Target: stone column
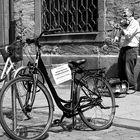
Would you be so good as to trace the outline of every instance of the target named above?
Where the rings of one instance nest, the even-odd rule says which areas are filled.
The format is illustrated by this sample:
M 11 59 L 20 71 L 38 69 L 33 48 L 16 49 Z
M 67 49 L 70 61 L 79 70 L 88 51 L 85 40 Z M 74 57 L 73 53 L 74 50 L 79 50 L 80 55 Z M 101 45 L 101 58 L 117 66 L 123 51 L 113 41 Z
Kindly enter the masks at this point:
M 100 41 L 104 41 L 105 37 L 105 31 L 106 17 L 106 0 L 98 0 L 98 25 L 99 39 Z
M 9 32 L 9 39 L 10 45 L 15 39 L 15 25 L 16 23 L 14 19 L 14 0 L 9 0 L 9 25 L 10 23 Z
M 41 0 L 35 0 L 35 34 L 38 35 L 41 33 Z
M 0 46 L 4 44 L 8 44 L 9 42 L 9 0 L 0 0 Z

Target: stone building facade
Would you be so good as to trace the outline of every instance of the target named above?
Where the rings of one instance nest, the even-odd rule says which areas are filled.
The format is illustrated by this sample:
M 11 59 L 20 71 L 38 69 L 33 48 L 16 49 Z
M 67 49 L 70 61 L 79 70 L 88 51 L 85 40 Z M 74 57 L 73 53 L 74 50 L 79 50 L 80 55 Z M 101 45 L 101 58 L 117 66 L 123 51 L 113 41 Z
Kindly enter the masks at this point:
M 51 35 L 51 37 L 45 36 L 42 38 L 43 46 L 44 46 L 43 51 L 44 53 L 53 54 L 65 54 L 63 55 L 74 54 L 78 55 L 87 54 L 89 55 L 94 54 L 101 53 L 105 54 L 105 50 L 111 54 L 118 54 L 118 49 L 116 45 L 115 47 L 108 43 L 106 48 L 102 49 L 104 45 L 104 41 L 109 37 L 109 38 L 113 37 L 112 32 L 107 32 L 107 30 L 111 28 L 110 25 L 111 22 L 119 22 L 120 17 L 121 9 L 126 3 L 130 5 L 134 5 L 136 10 L 136 15 L 139 19 L 139 0 L 120 0 L 116 1 L 112 0 L 79 0 L 81 1 L 73 0 L 0 0 L 0 19 L 2 19 L 0 22 L 0 45 L 11 43 L 18 34 L 22 35 L 23 39 L 30 37 L 38 36 L 41 31 L 48 28 L 54 28 L 58 26 L 64 30 L 58 34 Z M 94 27 L 91 26 L 95 23 Z
M 82 30 L 77 33 L 75 29 L 76 25 L 73 25 L 74 31 L 71 31 L 61 32 L 58 34 L 50 37 L 48 42 L 48 45 L 46 41 L 48 37 L 43 37 L 43 42 L 45 42 L 44 52 L 53 53 L 50 51 L 54 50 L 57 50 L 57 52 L 65 52 L 65 47 L 67 47 L 68 51 L 73 50 L 73 46 L 77 45 L 75 51 L 77 54 L 83 54 L 83 52 L 87 52 L 87 53 L 91 52 L 87 49 L 89 46 L 90 50 L 93 43 L 94 42 L 101 42 L 104 40 L 105 36 L 105 4 L 104 0 L 90 0 L 92 1 L 85 0 L 80 0 L 78 5 L 76 0 L 71 0 L 71 4 L 68 0 L 56 0 L 58 1 L 51 0 L 45 1 L 47 0 L 5 0 L 7 1 L 0 0 L 1 4 L 0 10 L 1 9 L 0 15 L 4 18 L 2 18 L 2 22 L 0 26 L 0 30 L 2 34 L 3 31 L 2 37 L 0 42 L 2 46 L 2 44 L 11 43 L 17 35 L 21 34 L 23 38 L 37 36 L 43 30 L 45 25 L 42 24 L 47 21 L 43 20 L 48 16 L 44 17 L 44 13 L 46 13 L 48 9 L 49 11 L 49 15 L 52 15 L 52 17 L 58 18 L 57 14 L 62 14 L 60 18 L 63 20 L 61 24 L 62 28 L 64 26 L 63 23 L 68 21 L 69 20 L 73 19 L 73 21 L 69 22 L 69 25 L 65 25 L 65 27 L 68 26 L 72 26 L 71 24 L 77 24 L 74 22 L 77 20 L 83 19 L 78 23 L 77 27 Z M 49 8 L 45 11 L 45 9 L 46 9 L 44 4 L 46 4 L 46 8 L 51 3 L 52 4 L 51 9 L 54 7 L 53 2 L 54 2 L 56 6 L 54 10 L 50 10 Z M 92 29 L 89 31 L 86 26 L 89 28 L 94 24 L 95 24 L 94 30 Z M 94 16 L 96 16 L 96 17 L 90 25 L 87 25 Z M 56 46 L 56 44 L 61 44 L 62 47 L 60 51 L 60 46 Z M 55 11 L 58 4 L 59 5 L 61 9 L 57 8 L 57 11 Z M 78 15 L 76 20 L 73 18 L 77 17 L 75 15 L 76 11 Z M 51 24 L 49 28 L 54 28 L 56 27 L 52 25 Z M 62 4 L 67 4 L 62 7 L 63 6 L 59 4 L 61 2 Z M 85 43 L 83 44 L 87 47 L 84 47 L 80 44 Z M 69 13 L 69 17 L 64 15 L 68 15 L 68 11 L 70 11 Z M 77 9 L 77 7 L 80 3 L 79 9 Z M 86 19 L 90 16 L 91 19 Z M 96 12 L 92 13 L 94 9 Z M 80 53 L 79 49 L 83 51 Z M 51 42 L 55 42 L 53 44 L 53 46 Z M 50 44 L 52 49 L 50 50 Z M 68 46 L 72 46 L 69 49 Z M 70 8 L 69 4 L 70 5 L 71 5 L 71 10 Z M 52 22 L 54 22 L 52 19 L 51 17 Z M 67 44 L 71 44 L 72 45 L 67 45 Z M 87 30 L 86 34 L 85 30 Z M 79 44 L 75 44 L 75 42 L 77 43 Z M 94 52 L 94 48 L 92 51 Z M 75 52 L 70 52 L 73 53 Z

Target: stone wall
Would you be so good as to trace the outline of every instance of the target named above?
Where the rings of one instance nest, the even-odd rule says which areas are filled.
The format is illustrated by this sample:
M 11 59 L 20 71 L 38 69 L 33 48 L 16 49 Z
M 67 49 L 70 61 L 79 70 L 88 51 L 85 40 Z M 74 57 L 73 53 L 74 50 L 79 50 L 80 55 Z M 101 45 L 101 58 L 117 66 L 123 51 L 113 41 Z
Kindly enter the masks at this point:
M 14 17 L 16 21 L 16 37 L 17 35 L 21 35 L 24 37 L 22 38 L 32 37 L 34 36 L 35 28 L 34 29 L 35 24 L 34 17 L 35 13 L 34 6 L 34 0 L 15 0 L 14 3 Z
M 71 54 L 82 55 L 88 54 L 90 55 L 99 53 L 102 54 L 118 54 L 119 48 L 118 44 L 114 44 L 112 43 L 112 39 L 114 36 L 113 32 L 107 32 L 107 30 L 112 28 L 111 24 L 114 23 L 120 22 L 121 18 L 122 9 L 126 6 L 133 6 L 135 10 L 135 16 L 138 20 L 140 16 L 140 2 L 137 0 L 116 0 L 118 1 L 112 0 L 106 0 L 106 14 L 105 12 L 106 18 L 106 44 L 104 45 L 100 44 L 96 44 L 92 43 L 92 44 L 87 43 L 83 44 L 77 44 L 77 45 L 73 43 L 69 44 L 64 44 L 56 45 L 58 44 L 52 45 L 48 45 L 44 46 L 43 51 L 46 54 L 54 54 L 73 55 Z M 15 0 L 14 3 L 15 17 L 17 25 L 16 26 L 16 35 L 21 34 L 22 34 L 23 38 L 36 36 L 35 35 L 35 22 L 34 18 L 35 14 L 35 0 Z

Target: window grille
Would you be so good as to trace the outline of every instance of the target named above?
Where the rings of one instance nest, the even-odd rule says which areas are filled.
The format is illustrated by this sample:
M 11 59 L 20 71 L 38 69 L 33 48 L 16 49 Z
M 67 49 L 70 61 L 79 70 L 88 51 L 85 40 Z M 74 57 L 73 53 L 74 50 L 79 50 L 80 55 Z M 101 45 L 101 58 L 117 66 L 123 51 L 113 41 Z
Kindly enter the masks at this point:
M 41 14 L 42 18 L 42 30 L 51 29 L 58 27 L 60 27 L 62 30 L 61 34 L 66 33 L 82 33 L 98 31 L 98 0 L 42 0 L 42 10 Z

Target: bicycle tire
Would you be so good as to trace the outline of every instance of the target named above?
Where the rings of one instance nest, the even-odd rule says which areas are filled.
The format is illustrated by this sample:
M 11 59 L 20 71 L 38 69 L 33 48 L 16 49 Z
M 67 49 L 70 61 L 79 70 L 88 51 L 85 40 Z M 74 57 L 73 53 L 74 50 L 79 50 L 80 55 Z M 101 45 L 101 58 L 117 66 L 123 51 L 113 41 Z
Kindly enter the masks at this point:
M 77 88 L 77 93 L 80 107 L 79 112 L 80 117 L 83 122 L 90 128 L 94 130 L 100 130 L 105 129 L 110 127 L 114 118 L 115 114 L 115 98 L 112 91 L 110 86 L 108 82 L 102 77 L 89 74 L 83 78 L 82 77 L 82 82 L 87 86 L 85 87 L 82 85 L 79 84 Z M 100 98 L 97 97 L 94 93 L 94 92 L 98 94 Z M 87 88 L 88 86 L 88 90 Z M 103 107 L 105 108 L 102 108 Z
M 53 114 L 53 109 L 54 107 L 52 99 L 49 92 L 45 86 L 38 80 L 36 84 L 37 84 L 37 88 L 40 88 L 40 92 L 36 92 L 35 100 L 32 109 L 28 112 L 31 118 L 29 119 L 25 113 L 25 100 L 29 94 L 29 92 L 27 95 L 27 90 L 22 84 L 26 82 L 30 82 L 33 86 L 33 79 L 30 77 L 17 77 L 6 84 L 3 88 L 1 92 L 0 99 L 0 121 L 1 125 L 10 138 L 14 139 L 15 140 L 37 140 L 44 139 L 49 136 L 47 132 L 52 122 Z M 13 95 L 12 92 L 11 92 L 13 89 Z M 12 102 L 12 100 L 14 101 L 16 102 Z M 16 97 L 14 98 L 11 97 Z M 11 103 L 16 103 L 14 104 Z M 15 108 L 15 113 L 14 111 Z

